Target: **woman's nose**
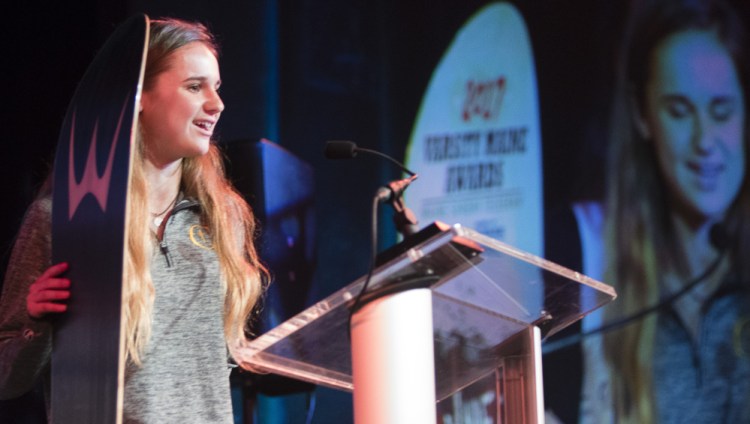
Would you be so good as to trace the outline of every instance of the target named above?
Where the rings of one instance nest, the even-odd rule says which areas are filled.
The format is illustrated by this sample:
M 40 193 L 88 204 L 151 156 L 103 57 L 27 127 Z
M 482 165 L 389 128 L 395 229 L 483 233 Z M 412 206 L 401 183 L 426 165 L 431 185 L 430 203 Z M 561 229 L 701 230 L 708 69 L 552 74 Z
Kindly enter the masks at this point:
M 708 153 L 712 150 L 715 145 L 717 136 L 716 127 L 709 116 L 705 116 L 702 114 L 698 114 L 694 120 L 693 131 L 693 143 L 694 147 L 698 152 L 703 154 Z
M 207 100 L 205 106 L 206 111 L 212 114 L 216 114 L 221 113 L 224 109 L 224 104 L 218 92 L 212 89 L 210 97 Z

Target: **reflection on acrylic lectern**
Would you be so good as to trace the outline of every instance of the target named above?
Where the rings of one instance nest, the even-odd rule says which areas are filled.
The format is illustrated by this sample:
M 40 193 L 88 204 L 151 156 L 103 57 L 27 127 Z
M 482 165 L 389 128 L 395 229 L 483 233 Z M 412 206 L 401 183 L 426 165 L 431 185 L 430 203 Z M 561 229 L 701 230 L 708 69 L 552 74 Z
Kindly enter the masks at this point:
M 364 302 L 377 302 L 415 287 L 427 287 L 431 290 L 434 368 L 434 399 L 442 422 L 469 422 L 467 417 L 482 416 L 480 422 L 537 422 L 543 418 L 540 339 L 558 331 L 614 299 L 616 295 L 612 287 L 459 225 L 448 226 L 436 222 L 385 253 L 386 258 L 373 272 Z M 362 277 L 249 343 L 237 358 L 243 367 L 270 372 L 337 389 L 354 391 L 356 417 L 358 388 L 353 385 L 352 352 L 349 333 L 350 310 L 367 277 Z

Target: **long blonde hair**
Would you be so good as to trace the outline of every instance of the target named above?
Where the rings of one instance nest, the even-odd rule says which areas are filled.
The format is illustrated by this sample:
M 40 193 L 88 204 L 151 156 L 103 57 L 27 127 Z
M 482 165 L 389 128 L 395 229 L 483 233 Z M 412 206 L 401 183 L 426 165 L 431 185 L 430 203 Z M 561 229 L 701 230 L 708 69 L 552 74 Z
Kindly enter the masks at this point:
M 606 321 L 615 321 L 657 303 L 660 297 L 660 276 L 670 271 L 689 280 L 687 261 L 675 237 L 665 186 L 658 165 L 653 143 L 644 139 L 634 126 L 633 107 L 643 107 L 646 83 L 649 78 L 649 65 L 657 45 L 669 35 L 689 29 L 714 30 L 730 52 L 745 90 L 746 67 L 744 57 L 741 25 L 727 5 L 714 1 L 663 0 L 656 2 L 634 2 L 619 65 L 616 91 L 610 126 L 612 130 L 609 157 L 605 235 L 607 248 L 607 267 L 603 280 L 614 285 L 618 293 L 618 300 L 606 308 Z M 654 393 L 653 361 L 657 316 L 651 315 L 618 331 L 605 335 L 605 355 L 609 364 L 615 416 L 618 422 L 648 423 L 657 421 Z M 727 223 L 739 237 L 731 248 L 734 264 L 743 264 L 738 259 L 748 248 L 750 230 L 740 217 L 748 213 L 749 198 L 747 177 L 727 218 Z
M 258 257 L 255 247 L 256 225 L 253 213 L 242 197 L 231 185 L 225 175 L 221 153 L 213 142 L 206 156 L 182 159 L 181 188 L 186 196 L 200 202 L 202 221 L 209 229 L 220 266 L 225 300 L 224 315 L 224 334 L 230 348 L 244 337 L 250 315 L 263 290 L 267 272 Z M 148 186 L 143 169 L 144 149 L 140 134 L 138 134 L 132 157 L 132 168 L 128 206 L 123 300 L 125 343 L 126 356 L 135 364 L 141 364 L 144 351 L 150 337 L 153 306 L 155 293 L 150 271 L 150 263 L 155 241 L 149 227 Z M 157 76 L 168 68 L 171 54 L 181 47 L 194 42 L 205 43 L 218 58 L 218 48 L 212 35 L 204 25 L 173 19 L 151 21 L 143 90 L 149 90 Z

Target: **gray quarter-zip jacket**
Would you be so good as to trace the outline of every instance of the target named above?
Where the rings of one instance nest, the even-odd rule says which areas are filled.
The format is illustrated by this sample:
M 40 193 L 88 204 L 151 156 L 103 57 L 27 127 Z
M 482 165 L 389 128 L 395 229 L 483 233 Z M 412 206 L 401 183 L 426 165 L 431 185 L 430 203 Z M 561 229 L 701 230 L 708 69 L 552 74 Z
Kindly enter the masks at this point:
M 156 295 L 153 310 L 152 335 L 144 354 L 141 368 L 130 363 L 126 367 L 124 406 L 124 423 L 233 423 L 230 393 L 228 355 L 223 329 L 224 298 L 218 263 L 207 229 L 201 225 L 199 204 L 183 199 L 165 221 L 163 235 L 152 259 L 151 270 Z M 52 326 L 48 321 L 31 319 L 27 314 L 25 298 L 34 279 L 50 266 L 50 236 L 51 202 L 47 197 L 34 202 L 27 213 L 16 241 L 7 272 L 0 301 L 0 398 L 17 397 L 32 388 L 38 378 L 43 378 L 48 391 Z

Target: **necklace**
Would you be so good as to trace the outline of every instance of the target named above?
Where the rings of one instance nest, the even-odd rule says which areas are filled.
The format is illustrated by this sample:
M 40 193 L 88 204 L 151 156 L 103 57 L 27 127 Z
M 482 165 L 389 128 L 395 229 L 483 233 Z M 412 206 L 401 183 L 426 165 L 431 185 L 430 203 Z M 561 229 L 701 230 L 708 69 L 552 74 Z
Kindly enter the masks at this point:
M 153 223 L 158 229 L 163 221 L 164 216 L 176 203 L 180 195 L 179 190 L 177 194 L 174 198 L 167 206 L 162 212 L 158 213 L 151 212 L 153 219 Z

